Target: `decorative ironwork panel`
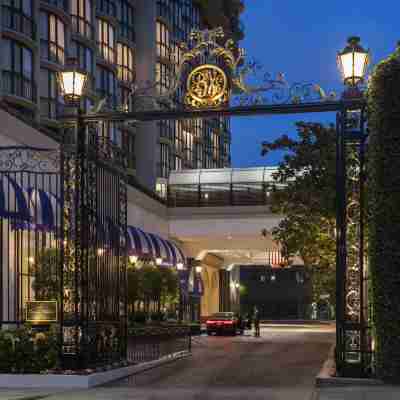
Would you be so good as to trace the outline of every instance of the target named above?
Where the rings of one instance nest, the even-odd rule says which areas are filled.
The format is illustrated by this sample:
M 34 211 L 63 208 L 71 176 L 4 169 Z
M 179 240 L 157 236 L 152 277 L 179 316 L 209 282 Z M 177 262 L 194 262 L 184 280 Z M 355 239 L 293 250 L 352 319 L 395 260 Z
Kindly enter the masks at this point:
M 38 306 L 39 302 L 51 304 L 57 308 L 60 304 L 60 294 L 61 280 L 59 267 L 62 257 L 60 249 L 61 217 L 62 206 L 60 200 L 61 187 L 59 178 L 60 154 L 58 150 L 48 149 L 39 149 L 23 146 L 0 147 L 0 326 L 6 327 L 17 326 L 26 322 L 28 309 L 34 304 Z M 42 308 L 41 324 L 45 322 Z M 52 316 L 52 322 L 56 322 Z
M 363 109 L 350 111 L 345 109 L 341 114 L 338 123 L 339 147 L 338 167 L 342 169 L 342 174 L 338 173 L 339 187 L 343 192 L 343 196 L 339 204 L 339 210 L 342 220 L 338 220 L 338 257 L 337 261 L 338 275 L 338 333 L 337 359 L 339 368 L 343 371 L 346 376 L 363 376 L 370 375 L 373 370 L 373 358 L 371 344 L 371 330 L 368 309 L 368 282 L 366 252 L 365 211 L 364 197 L 365 187 L 365 167 L 364 163 L 365 151 L 365 111 Z
M 64 291 L 69 294 L 64 296 L 63 313 L 63 356 L 64 368 L 82 369 L 119 361 L 126 358 L 126 253 L 125 238 L 127 218 L 127 191 L 125 178 L 126 160 L 121 150 L 112 141 L 101 136 L 102 131 L 97 123 L 86 124 L 79 120 L 78 128 L 74 126 L 66 128 L 62 177 L 64 184 L 64 261 Z

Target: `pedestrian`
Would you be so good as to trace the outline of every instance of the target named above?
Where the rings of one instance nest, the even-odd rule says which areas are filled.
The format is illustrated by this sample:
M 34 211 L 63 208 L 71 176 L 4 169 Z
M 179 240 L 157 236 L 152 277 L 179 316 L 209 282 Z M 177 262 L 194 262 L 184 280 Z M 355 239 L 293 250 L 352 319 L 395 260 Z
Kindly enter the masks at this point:
M 257 308 L 255 308 L 254 315 L 254 322 L 255 332 L 254 336 L 256 337 L 260 337 L 260 321 L 259 312 Z
M 240 335 L 243 335 L 244 331 L 244 324 L 243 319 L 240 313 L 238 316 L 238 323 L 237 321 L 239 332 L 240 330 Z

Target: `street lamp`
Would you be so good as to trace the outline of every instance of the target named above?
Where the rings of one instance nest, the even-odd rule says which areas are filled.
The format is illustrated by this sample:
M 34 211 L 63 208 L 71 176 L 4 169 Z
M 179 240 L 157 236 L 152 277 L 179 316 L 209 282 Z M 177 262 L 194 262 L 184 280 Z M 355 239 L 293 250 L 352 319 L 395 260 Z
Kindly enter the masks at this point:
M 66 64 L 66 68 L 62 71 L 57 73 L 57 78 L 61 93 L 64 98 L 65 103 L 73 105 L 79 104 L 80 100 L 84 93 L 86 88 L 87 80 L 87 73 L 79 69 L 77 59 L 73 58 L 69 58 Z
M 156 260 L 156 265 L 158 266 L 162 265 L 163 261 L 164 260 L 160 257 L 157 257 Z
M 132 264 L 136 264 L 137 260 L 138 262 L 138 257 L 135 255 L 130 255 L 129 258 L 130 263 Z
M 357 86 L 364 81 L 368 66 L 370 62 L 370 54 L 369 50 L 365 50 L 360 44 L 360 37 L 349 37 L 347 46 L 342 51 L 338 53 L 337 57 L 338 65 L 342 75 L 344 84 L 348 86 L 351 93 L 359 93 Z

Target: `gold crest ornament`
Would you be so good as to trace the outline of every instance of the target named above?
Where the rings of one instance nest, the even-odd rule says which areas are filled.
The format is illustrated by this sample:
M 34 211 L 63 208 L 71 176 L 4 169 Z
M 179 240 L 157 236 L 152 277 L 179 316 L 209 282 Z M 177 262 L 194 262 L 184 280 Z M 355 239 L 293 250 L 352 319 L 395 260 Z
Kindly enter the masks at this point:
M 210 107 L 217 107 L 226 104 L 229 100 L 229 85 L 227 75 L 220 67 L 209 64 L 205 64 L 196 68 L 189 74 L 186 85 L 187 92 L 185 98 L 185 103 L 190 106 L 195 108 Z

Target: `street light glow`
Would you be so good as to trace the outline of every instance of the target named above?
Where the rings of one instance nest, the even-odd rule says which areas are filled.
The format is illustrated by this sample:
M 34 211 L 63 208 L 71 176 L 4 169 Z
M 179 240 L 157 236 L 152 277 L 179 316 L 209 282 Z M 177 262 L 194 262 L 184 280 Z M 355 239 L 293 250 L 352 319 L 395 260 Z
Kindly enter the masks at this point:
M 77 59 L 72 58 L 67 61 L 67 66 L 65 70 L 58 73 L 57 76 L 60 88 L 60 91 L 63 96 L 66 103 L 78 103 L 83 95 L 85 88 L 87 80 L 87 74 L 79 70 L 77 64 Z
M 338 53 L 338 64 L 342 74 L 344 83 L 349 86 L 354 87 L 363 82 L 365 77 L 370 60 L 370 55 L 369 50 L 365 50 L 360 44 L 360 37 L 350 37 L 348 40 L 348 44 L 342 52 Z

